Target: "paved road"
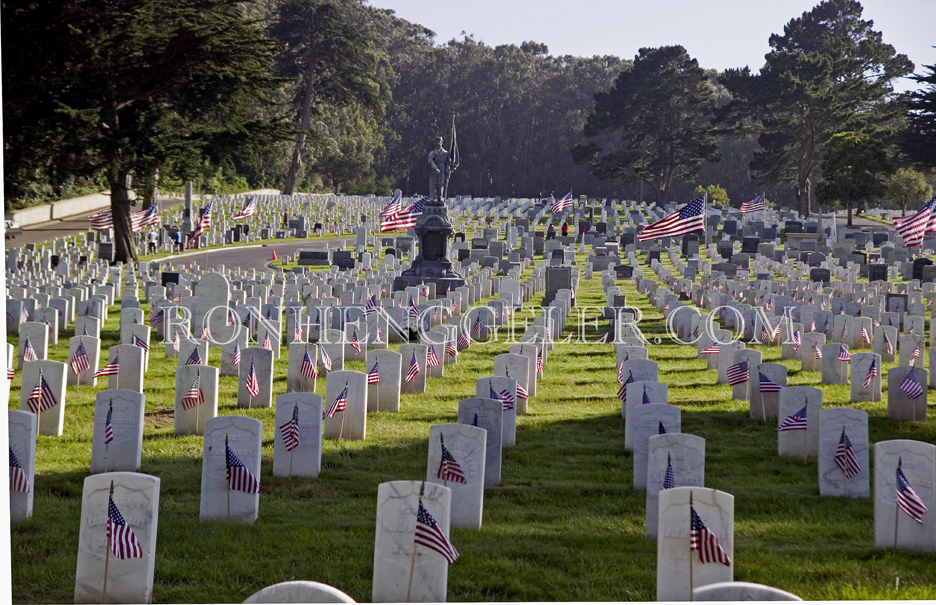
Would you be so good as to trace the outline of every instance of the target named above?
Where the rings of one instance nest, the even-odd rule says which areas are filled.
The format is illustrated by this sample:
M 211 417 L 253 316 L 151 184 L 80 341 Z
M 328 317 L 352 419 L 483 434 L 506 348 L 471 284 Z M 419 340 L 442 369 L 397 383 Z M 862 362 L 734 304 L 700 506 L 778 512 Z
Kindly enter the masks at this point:
M 272 253 L 274 249 L 280 258 L 303 249 L 307 250 L 332 248 L 353 241 L 353 237 L 304 242 L 270 243 L 257 247 L 241 247 L 221 248 L 205 253 L 193 253 L 179 257 L 169 257 L 165 259 L 160 259 L 159 262 L 170 262 L 175 265 L 189 266 L 196 265 L 210 268 L 222 263 L 227 269 L 236 268 L 264 270 L 272 259 Z M 322 267 L 309 267 L 316 270 Z
M 5 249 L 23 246 L 30 243 L 38 243 L 89 230 L 90 226 L 89 216 L 101 210 L 97 210 L 89 213 L 29 226 L 23 228 L 23 233 L 12 239 L 5 240 Z M 182 203 L 185 199 L 175 198 L 158 198 L 160 211 Z

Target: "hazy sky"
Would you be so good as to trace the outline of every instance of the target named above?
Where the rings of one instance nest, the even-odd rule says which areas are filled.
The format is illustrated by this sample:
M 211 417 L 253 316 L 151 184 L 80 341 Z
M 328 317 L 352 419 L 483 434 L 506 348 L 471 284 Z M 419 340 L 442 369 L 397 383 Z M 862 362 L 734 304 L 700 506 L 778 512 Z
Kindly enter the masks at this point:
M 782 33 L 784 24 L 818 4 L 818 0 L 711 0 L 695 2 L 684 0 L 509 0 L 370 0 L 371 5 L 395 10 L 398 16 L 429 28 L 437 34 L 436 43 L 444 43 L 464 32 L 491 46 L 530 40 L 547 44 L 551 55 L 613 55 L 632 60 L 639 48 L 681 44 L 705 68 L 723 69 L 748 65 L 756 72 L 763 64 L 763 57 L 769 51 L 768 38 L 771 33 Z M 909 57 L 921 72 L 921 66 L 936 63 L 936 0 L 862 0 L 863 18 L 873 20 L 875 29 L 883 33 L 884 41 Z M 898 89 L 917 88 L 915 81 L 899 83 Z

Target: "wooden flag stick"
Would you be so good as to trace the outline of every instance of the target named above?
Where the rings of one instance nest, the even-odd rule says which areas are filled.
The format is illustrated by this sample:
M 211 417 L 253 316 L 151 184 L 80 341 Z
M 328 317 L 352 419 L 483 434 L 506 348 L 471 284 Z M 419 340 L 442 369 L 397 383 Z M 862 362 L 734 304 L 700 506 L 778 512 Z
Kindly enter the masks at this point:
M 411 561 L 411 567 L 409 577 L 406 603 L 410 602 L 412 583 L 414 573 L 416 553 L 416 549 L 417 545 L 415 541 L 415 536 L 414 534 L 413 551 Z M 424 494 L 425 482 L 421 482 L 419 497 L 419 502 L 421 505 L 422 498 Z
M 113 481 L 111 481 L 109 491 L 108 508 L 107 535 L 105 542 L 105 563 L 102 596 L 102 603 L 106 603 L 107 584 L 107 580 L 109 561 L 109 556 L 111 548 L 110 522 L 109 507 L 111 499 L 113 495 L 114 488 Z
M 225 434 L 225 454 L 226 482 L 227 509 L 227 521 L 230 522 L 230 483 L 229 474 L 230 472 L 227 465 L 227 456 L 228 440 L 228 436 L 229 435 Z
M 693 492 L 690 491 L 690 497 L 689 501 L 690 507 L 690 542 L 689 565 L 689 579 L 690 597 L 690 601 L 694 601 L 693 586 L 693 556 L 691 546 L 691 538 L 692 516 L 691 518 L 693 503 Z

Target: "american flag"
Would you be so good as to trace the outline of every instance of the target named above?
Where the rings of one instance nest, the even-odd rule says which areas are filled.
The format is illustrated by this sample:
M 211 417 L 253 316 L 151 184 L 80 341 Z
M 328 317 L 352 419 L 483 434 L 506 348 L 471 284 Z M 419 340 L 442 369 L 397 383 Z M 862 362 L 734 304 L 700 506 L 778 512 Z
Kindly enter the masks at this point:
M 6 315 L 6 323 L 9 324 L 13 323 L 14 321 L 14 317 L 9 313 L 11 312 L 7 312 Z
M 820 347 L 818 343 L 817 343 L 813 345 L 814 353 L 814 358 L 817 359 L 822 359 L 822 352 Z
M 715 562 L 730 566 L 731 561 L 727 554 L 721 546 L 714 533 L 708 529 L 692 506 L 690 505 L 691 514 L 690 539 L 690 551 L 698 551 L 701 563 L 711 563 Z
M 299 420 L 298 403 L 296 403 L 290 420 L 280 426 L 281 433 L 286 450 L 291 452 L 299 445 Z
M 268 331 L 265 335 L 262 345 L 262 347 L 268 350 L 272 350 L 272 347 L 269 333 Z
M 471 426 L 476 427 L 480 426 L 479 425 L 478 420 L 478 414 L 474 412 L 474 416 L 472 421 Z
M 869 369 L 863 382 L 863 387 L 868 388 L 872 383 L 874 379 L 878 374 L 876 364 L 876 360 L 872 359 L 872 363 Z
M 626 403 L 627 385 L 631 383 L 635 382 L 633 375 L 631 371 L 629 371 L 628 379 L 622 382 L 617 393 L 618 398 L 623 402 L 621 403 Z
M 13 380 L 15 373 L 14 369 L 12 367 L 8 367 L 10 368 L 7 368 L 7 379 L 9 380 Z
M 113 228 L 113 217 L 111 209 L 107 209 L 91 215 L 88 217 L 91 224 L 91 229 L 96 230 L 104 230 Z
M 354 329 L 352 336 L 350 344 L 355 353 L 358 354 L 361 352 L 361 346 L 355 330 Z
M 34 361 L 38 360 L 38 356 L 27 335 L 25 340 L 23 352 L 23 361 L 25 362 Z
M 519 381 L 516 381 L 517 384 L 516 389 L 518 399 L 522 399 L 526 400 L 530 398 L 527 391 L 523 385 L 521 385 Z M 505 371 L 505 377 L 511 378 L 509 371 Z
M 728 368 L 726 374 L 728 380 L 728 384 L 731 386 L 744 383 L 748 381 L 750 377 L 749 365 L 747 361 L 745 361 L 733 365 Z
M 30 489 L 28 477 L 25 471 L 15 455 L 11 447 L 10 450 L 10 490 L 20 492 L 29 493 Z
M 399 211 L 401 207 L 401 195 L 396 195 L 387 206 L 383 208 L 379 214 L 379 219 L 385 219 L 390 218 L 396 215 Z
M 111 551 L 118 559 L 143 558 L 143 550 L 135 535 L 114 503 L 113 499 L 109 495 L 107 537 Z
M 846 342 L 845 341 L 847 337 L 847 327 L 845 326 L 843 326 L 841 337 L 842 342 Z
M 259 393 L 259 386 L 258 377 L 255 368 L 254 361 L 252 360 L 248 375 L 245 382 L 245 388 L 251 396 L 257 396 Z
M 760 333 L 760 340 L 766 342 L 770 340 L 770 336 L 766 328 L 766 326 L 762 326 L 762 329 Z
M 149 324 L 154 327 L 160 323 L 162 323 L 164 319 L 164 310 L 162 309 L 157 310 L 151 307 L 150 312 Z
M 234 316 L 233 310 L 229 309 L 228 309 L 226 326 L 232 326 L 236 325 L 236 322 Z
M 188 249 L 194 246 L 200 236 L 206 233 L 211 226 L 211 210 L 213 201 L 209 201 L 205 207 L 201 210 L 195 226 L 195 230 L 191 234 L 186 244 L 185 248 Z
M 419 372 L 419 367 L 415 352 L 414 350 L 412 357 L 407 374 L 406 373 L 405 380 L 407 382 L 411 382 Z
M 310 355 L 308 350 L 305 350 L 300 369 L 300 375 L 307 378 L 317 378 L 317 373 L 315 368 L 315 364 Z
M 251 196 L 246 202 L 240 211 L 233 215 L 232 220 L 242 220 L 251 217 L 256 213 L 257 205 L 257 200 L 256 196 Z
M 849 350 L 844 344 L 840 345 L 839 360 L 844 362 L 851 360 L 851 356 Z
M 415 227 L 418 218 L 422 213 L 425 206 L 429 198 L 421 198 L 404 209 L 399 210 L 392 216 L 381 222 L 380 231 L 385 232 L 409 229 Z
M 798 350 L 802 344 L 801 337 L 799 330 L 794 330 L 791 341 L 791 348 L 794 350 Z
M 769 393 L 780 392 L 782 386 L 776 383 L 771 380 L 761 372 L 759 372 L 759 389 L 761 393 Z
M 915 374 L 915 372 L 912 368 L 900 385 L 901 390 L 905 393 L 908 398 L 915 399 L 919 397 L 923 394 L 924 390 L 921 385 Z
M 321 356 L 322 363 L 325 370 L 330 372 L 332 369 L 332 361 L 326 350 L 324 346 L 320 346 Z
M 920 345 L 918 344 L 914 349 L 912 353 L 909 362 L 910 367 L 915 365 L 915 360 L 920 357 Z
M 348 393 L 348 386 L 346 386 L 326 412 L 322 418 L 333 418 L 336 413 L 345 411 Z
M 651 402 L 648 394 L 646 390 L 645 388 L 642 394 L 642 404 L 650 404 Z
M 231 365 L 235 366 L 239 366 L 241 358 L 241 353 L 239 347 L 239 343 L 235 343 L 235 347 L 232 353 Z
M 439 359 L 434 349 L 434 346 L 430 344 L 427 355 L 427 363 L 428 367 L 434 367 L 440 365 Z
M 303 332 L 300 317 L 297 313 L 294 319 L 294 342 L 301 342 L 303 339 Z
M 454 341 L 449 341 L 446 345 L 446 353 L 453 357 L 457 358 L 459 354 L 458 349 Z
M 470 347 L 470 337 L 466 331 L 462 331 L 459 335 L 457 339 L 457 345 L 463 349 L 466 349 Z
M 473 325 L 473 330 L 476 335 L 479 339 L 485 326 L 483 322 L 479 313 L 476 320 Z
M 119 356 L 116 354 L 114 360 L 107 365 L 96 372 L 93 376 L 94 379 L 104 376 L 113 375 L 119 375 Z
M 114 439 L 114 432 L 112 422 L 112 411 L 113 409 L 111 404 L 108 409 L 105 422 L 105 434 L 104 441 L 105 445 L 110 444 Z
M 197 405 L 204 403 L 204 397 L 200 387 L 200 375 L 197 375 L 191 387 L 184 395 L 181 401 L 183 409 L 187 410 Z
M 49 319 L 43 319 L 43 324 L 44 322 L 47 327 L 47 331 L 50 336 L 53 332 L 53 328 L 51 324 L 48 320 Z
M 896 475 L 896 505 L 919 524 L 923 523 L 922 516 L 927 512 L 927 508 L 919 497 L 915 492 L 902 471 L 902 460 L 899 460 Z
M 662 422 L 663 421 L 658 421 L 658 434 L 660 435 L 667 434 L 667 432 Z
M 364 316 L 367 317 L 377 313 L 377 306 L 376 295 L 371 295 L 366 304 L 364 310 Z
M 571 189 L 567 194 L 560 199 L 552 202 L 549 207 L 550 211 L 554 214 L 559 214 L 572 208 L 573 203 Z
M 261 484 L 253 474 L 246 467 L 226 443 L 226 476 L 229 490 L 235 490 L 253 494 L 261 493 Z
M 846 434 L 845 428 L 843 427 L 840 439 L 834 458 L 837 465 L 843 472 L 848 480 L 859 473 L 861 469 L 855 450 Z
M 207 321 L 206 322 L 203 326 L 203 328 L 202 332 L 200 336 L 201 339 L 208 340 L 211 338 L 209 325 Z
M 764 195 L 760 194 L 748 202 L 743 202 L 739 211 L 743 214 L 746 213 L 751 213 L 764 210 Z
M 704 231 L 704 209 L 705 195 L 694 200 L 681 209 L 644 228 L 638 236 L 639 241 L 658 238 L 673 237 L 690 233 Z
M 861 337 L 862 341 L 866 344 L 871 344 L 871 338 L 867 330 L 863 325 L 861 328 Z
M 826 318 L 824 326 L 822 332 L 823 334 L 827 334 L 830 328 L 828 318 Z
M 131 225 L 131 230 L 135 233 L 143 231 L 144 227 L 159 225 L 161 221 L 158 212 L 158 204 L 155 203 L 146 209 L 130 213 Z
M 370 370 L 367 375 L 367 384 L 379 384 L 380 377 L 379 376 L 379 365 L 376 359 L 374 365 Z
M 894 354 L 894 347 L 892 343 L 887 336 L 886 332 L 882 332 L 883 337 L 884 341 L 884 352 L 888 354 Z
M 414 540 L 415 544 L 421 545 L 439 553 L 446 559 L 449 564 L 453 563 L 458 559 L 459 555 L 451 543 L 441 530 L 433 517 L 428 513 L 420 499 L 418 510 L 416 527 Z
M 417 320 L 419 316 L 419 311 L 414 298 L 411 297 L 409 307 L 409 318 L 413 320 Z
M 699 353 L 703 355 L 710 354 L 718 354 L 720 349 L 719 344 L 715 343 L 704 349 Z
M 805 406 L 793 415 L 787 417 L 774 431 L 802 430 L 807 430 L 807 407 Z
M 203 363 L 202 359 L 199 352 L 197 345 L 193 350 L 191 354 L 184 364 L 185 365 L 198 365 Z
M 537 371 L 541 373 L 544 371 L 543 354 L 542 349 L 539 349 L 537 354 L 536 361 L 536 367 Z
M 88 370 L 90 367 L 90 361 L 83 343 L 79 342 L 78 346 L 77 346 L 70 362 L 71 371 L 76 375 Z
M 181 340 L 177 330 L 174 330 L 173 341 L 172 339 L 173 347 L 174 351 L 178 353 L 181 347 Z
M 489 397 L 495 400 L 502 401 L 502 410 L 509 410 L 514 409 L 514 400 L 509 391 L 506 390 L 499 393 L 493 389 L 493 386 L 489 384 Z
M 925 235 L 936 230 L 936 196 L 918 212 L 908 217 L 893 218 L 896 231 L 903 237 L 905 247 L 915 247 L 921 245 Z
M 141 338 L 135 334 L 131 334 L 131 343 L 129 344 L 135 345 L 141 348 L 148 353 L 150 349 L 149 345 Z
M 662 489 L 671 489 L 676 487 L 675 483 L 673 467 L 670 460 L 668 456 L 667 467 L 663 483 Z
M 453 481 L 457 483 L 466 484 L 466 479 L 462 470 L 455 459 L 444 444 L 444 439 L 440 433 L 441 459 L 439 468 L 436 476 L 444 481 Z

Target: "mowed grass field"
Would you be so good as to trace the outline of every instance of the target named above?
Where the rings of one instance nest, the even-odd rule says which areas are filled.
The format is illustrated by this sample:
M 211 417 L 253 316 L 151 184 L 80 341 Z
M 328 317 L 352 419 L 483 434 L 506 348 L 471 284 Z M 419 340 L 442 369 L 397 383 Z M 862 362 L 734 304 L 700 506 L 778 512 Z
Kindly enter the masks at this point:
M 425 479 L 430 425 L 456 422 L 458 399 L 474 396 L 476 378 L 491 374 L 494 356 L 508 351 L 508 329 L 502 329 L 497 342 L 473 345 L 441 379 L 430 379 L 424 395 L 403 395 L 400 413 L 369 413 L 365 442 L 324 441 L 321 477 L 314 479 L 272 478 L 274 410 L 236 408 L 236 377 L 221 377 L 219 415 L 248 415 L 264 422 L 259 520 L 252 525 L 199 522 L 202 438 L 174 436 L 172 419 L 175 360 L 162 358 L 162 345 L 154 346 L 144 391 L 147 400 L 141 472 L 161 477 L 153 602 L 239 602 L 264 586 L 297 578 L 333 585 L 361 602 L 371 599 L 377 485 L 384 481 Z M 526 415 L 517 418 L 517 446 L 504 450 L 501 486 L 486 488 L 482 529 L 453 529 L 451 538 L 462 557 L 449 568 L 448 601 L 653 601 L 656 597 L 656 543 L 644 537 L 645 492 L 633 489 L 632 455 L 623 448 L 623 431 L 612 345 L 595 343 L 606 325 L 594 322 L 606 298 L 597 278 L 580 281 L 576 308 L 555 348 Z M 936 555 L 873 548 L 873 501 L 819 497 L 817 461 L 777 456 L 775 424 L 749 419 L 747 403 L 731 400 L 730 386 L 720 385 L 694 348 L 664 341 L 650 348 L 650 358 L 660 363 L 660 380 L 669 384 L 670 403 L 682 407 L 682 431 L 706 438 L 706 485 L 735 495 L 735 580 L 770 584 L 808 599 L 936 599 Z M 33 519 L 12 526 L 12 581 L 14 602 L 72 602 L 79 530 L 82 485 L 90 464 L 95 389 L 85 386 L 68 388 L 63 437 L 38 437 Z M 855 404 L 870 414 L 870 441 L 903 438 L 936 443 L 936 422 L 888 422 L 885 402 Z M 628 282 L 618 282 L 630 303 L 643 309 L 642 329 L 649 338 L 665 335 L 662 317 Z M 766 360 L 787 364 L 790 384 L 819 386 L 819 372 L 800 372 L 799 362 L 779 361 L 779 348 L 760 347 Z M 850 406 L 847 386 L 824 386 L 824 407 Z M 118 306 L 113 306 L 102 333 L 104 348 L 118 344 Z M 274 397 L 286 391 L 286 357 L 275 361 Z M 48 357 L 67 362 L 67 338 L 61 338 Z M 517 333 L 541 311 L 536 308 L 516 315 Z M 21 374 L 16 372 L 10 406 L 18 408 Z M 579 313 L 589 321 L 583 335 L 594 344 L 580 343 Z M 219 350 L 212 350 L 208 363 L 219 364 Z

